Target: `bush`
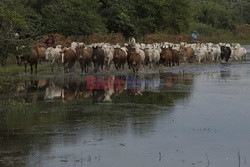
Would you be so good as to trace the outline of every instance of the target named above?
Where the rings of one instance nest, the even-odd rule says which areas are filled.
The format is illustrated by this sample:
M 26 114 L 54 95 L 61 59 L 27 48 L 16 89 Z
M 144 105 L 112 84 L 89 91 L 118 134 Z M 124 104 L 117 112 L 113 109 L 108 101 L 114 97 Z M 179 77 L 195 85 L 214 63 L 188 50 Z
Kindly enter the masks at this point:
M 209 25 L 201 23 L 197 23 L 193 22 L 192 24 L 191 22 L 190 29 L 189 33 L 193 33 L 191 32 L 196 31 L 200 34 L 203 35 L 212 35 L 216 30 L 216 29 Z

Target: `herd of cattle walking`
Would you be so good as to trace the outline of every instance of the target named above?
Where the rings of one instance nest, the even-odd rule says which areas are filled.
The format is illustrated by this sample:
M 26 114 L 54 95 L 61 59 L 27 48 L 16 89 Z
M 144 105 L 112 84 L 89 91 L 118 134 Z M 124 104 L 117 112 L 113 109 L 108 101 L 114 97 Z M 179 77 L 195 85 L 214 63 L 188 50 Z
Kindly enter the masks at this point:
M 48 48 L 36 46 L 32 47 L 30 54 L 15 55 L 19 66 L 24 61 L 25 69 L 25 74 L 27 65 L 30 64 L 31 70 L 31 75 L 33 72 L 33 66 L 35 67 L 35 71 L 37 74 L 37 65 L 43 60 L 50 61 L 51 69 L 52 73 L 55 62 L 59 66 L 64 65 L 64 72 L 67 73 L 71 71 L 76 61 L 79 61 L 82 72 L 88 73 L 93 63 L 95 72 L 102 71 L 105 67 L 108 71 L 113 63 L 117 71 L 124 69 L 124 65 L 127 64 L 129 69 L 132 69 L 134 73 L 137 73 L 141 67 L 157 68 L 161 65 L 170 67 L 178 65 L 182 62 L 190 62 L 222 61 L 232 61 L 243 60 L 246 58 L 247 50 L 238 43 L 229 44 L 223 43 L 216 44 L 210 43 L 197 43 L 191 44 L 185 43 L 175 44 L 166 42 L 162 43 L 145 44 L 141 43 L 128 43 L 112 45 L 108 43 L 97 43 L 89 45 L 85 45 L 84 43 L 72 42 L 70 47 L 65 47 L 61 45 L 57 45 L 56 47 L 48 47 Z M 17 48 L 17 50 L 25 49 L 25 45 L 21 47 Z

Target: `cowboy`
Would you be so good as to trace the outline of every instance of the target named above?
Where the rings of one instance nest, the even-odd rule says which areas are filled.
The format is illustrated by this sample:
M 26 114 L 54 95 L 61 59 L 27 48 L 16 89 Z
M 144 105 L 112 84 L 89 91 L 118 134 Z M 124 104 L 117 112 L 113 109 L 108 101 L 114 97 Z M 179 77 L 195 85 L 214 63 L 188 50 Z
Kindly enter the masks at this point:
M 192 42 L 197 42 L 200 35 L 196 32 L 198 31 L 194 31 L 192 34 Z
M 55 41 L 53 35 L 49 35 L 45 42 L 46 46 L 49 47 L 53 46 L 55 43 Z
M 129 44 L 134 45 L 136 44 L 136 41 L 134 37 L 132 35 L 129 39 Z

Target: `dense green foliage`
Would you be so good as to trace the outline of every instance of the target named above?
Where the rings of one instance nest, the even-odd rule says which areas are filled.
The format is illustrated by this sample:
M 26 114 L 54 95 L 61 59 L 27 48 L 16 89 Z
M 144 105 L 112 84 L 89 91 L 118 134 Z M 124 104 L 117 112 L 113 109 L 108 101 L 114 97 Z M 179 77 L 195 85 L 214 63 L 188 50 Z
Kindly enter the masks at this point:
M 172 34 L 177 34 L 181 32 L 190 32 L 197 29 L 201 34 L 210 34 L 217 29 L 222 29 L 234 31 L 238 24 L 250 24 L 250 0 L 158 0 L 0 0 L 0 44 L 1 56 L 0 61 L 2 64 L 3 55 L 10 52 L 18 42 L 24 42 L 19 40 L 13 40 L 16 31 L 22 36 L 29 36 L 34 37 L 52 33 L 58 33 L 64 35 L 78 36 L 81 35 L 88 35 L 96 33 L 102 34 L 111 33 L 121 33 L 126 37 L 133 35 L 138 36 L 159 32 L 164 32 Z
M 0 20 L 1 32 L 3 31 L 9 35 L 17 31 L 21 33 L 29 33 L 33 35 L 39 35 L 49 33 L 58 33 L 66 35 L 86 35 L 96 33 L 111 33 L 122 32 L 125 36 L 132 35 L 143 35 L 160 31 L 164 31 L 170 33 L 175 33 L 186 32 L 190 30 L 190 23 L 197 24 L 201 26 L 205 25 L 212 28 L 234 30 L 238 24 L 246 23 L 250 23 L 250 2 L 247 0 L 182 0 L 179 1 L 171 0 L 127 0 L 120 1 L 116 0 L 31 0 L 2 0 L 0 3 Z

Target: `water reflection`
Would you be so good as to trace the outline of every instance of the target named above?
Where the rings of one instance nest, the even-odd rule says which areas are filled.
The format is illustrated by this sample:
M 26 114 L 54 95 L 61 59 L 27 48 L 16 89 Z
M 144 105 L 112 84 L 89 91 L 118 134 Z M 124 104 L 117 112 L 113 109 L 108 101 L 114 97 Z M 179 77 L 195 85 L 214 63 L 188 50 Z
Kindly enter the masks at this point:
M 131 133 L 135 135 L 144 135 L 154 130 L 154 126 L 158 119 L 163 116 L 158 113 L 159 108 L 166 110 L 165 116 L 169 114 L 175 106 L 179 100 L 184 100 L 188 98 L 192 90 L 193 82 L 193 75 L 185 74 L 177 74 L 167 73 L 165 74 L 157 74 L 130 76 L 142 79 L 161 79 L 163 84 L 163 88 L 159 90 L 153 89 L 138 90 L 138 83 L 134 89 L 127 89 L 126 75 L 114 75 L 99 76 L 98 79 L 123 79 L 122 87 L 125 89 L 100 89 L 87 89 L 87 80 L 83 77 L 71 77 L 59 78 L 55 77 L 41 78 L 32 78 L 20 81 L 16 85 L 16 91 L 0 102 L 2 107 L 0 111 L 0 165 L 23 166 L 29 165 L 34 167 L 35 159 L 34 152 L 37 152 L 46 158 L 39 163 L 46 165 L 47 157 L 44 155 L 49 154 L 52 147 L 62 142 L 68 145 L 74 146 L 78 143 L 85 145 L 101 142 L 102 140 Z M 88 141 L 91 135 L 91 142 Z M 30 156 L 28 160 L 26 156 Z
M 29 80 L 19 81 L 16 85 L 16 97 L 23 98 L 26 102 L 30 103 L 41 102 L 55 102 L 62 101 L 60 102 L 80 101 L 84 101 L 91 98 L 94 103 L 99 102 L 108 102 L 112 103 L 123 102 L 134 102 L 130 99 L 138 98 L 136 99 L 142 99 L 141 103 L 151 95 L 157 96 L 162 95 L 167 95 L 170 93 L 169 90 L 173 91 L 177 86 L 188 86 L 192 85 L 193 76 L 189 74 L 180 74 L 180 75 L 169 73 L 163 74 L 155 74 L 147 75 L 127 76 L 123 75 L 111 76 L 107 76 L 97 77 L 96 80 L 102 79 L 106 84 L 107 79 L 118 80 L 123 80 L 120 84 L 120 88 L 118 90 L 118 84 L 114 84 L 114 88 L 104 89 L 91 89 L 87 88 L 87 82 L 86 78 L 78 78 L 74 77 L 58 78 L 52 77 L 43 79 L 31 78 Z M 136 78 L 135 84 L 127 83 L 127 78 Z M 158 86 L 150 87 L 151 83 Z M 153 100 L 152 103 L 158 103 L 157 101 Z M 161 87 L 158 87 L 161 80 Z M 126 85 L 130 85 L 129 89 Z M 147 81 L 151 82 L 148 85 Z M 164 105 L 164 101 L 162 104 Z

